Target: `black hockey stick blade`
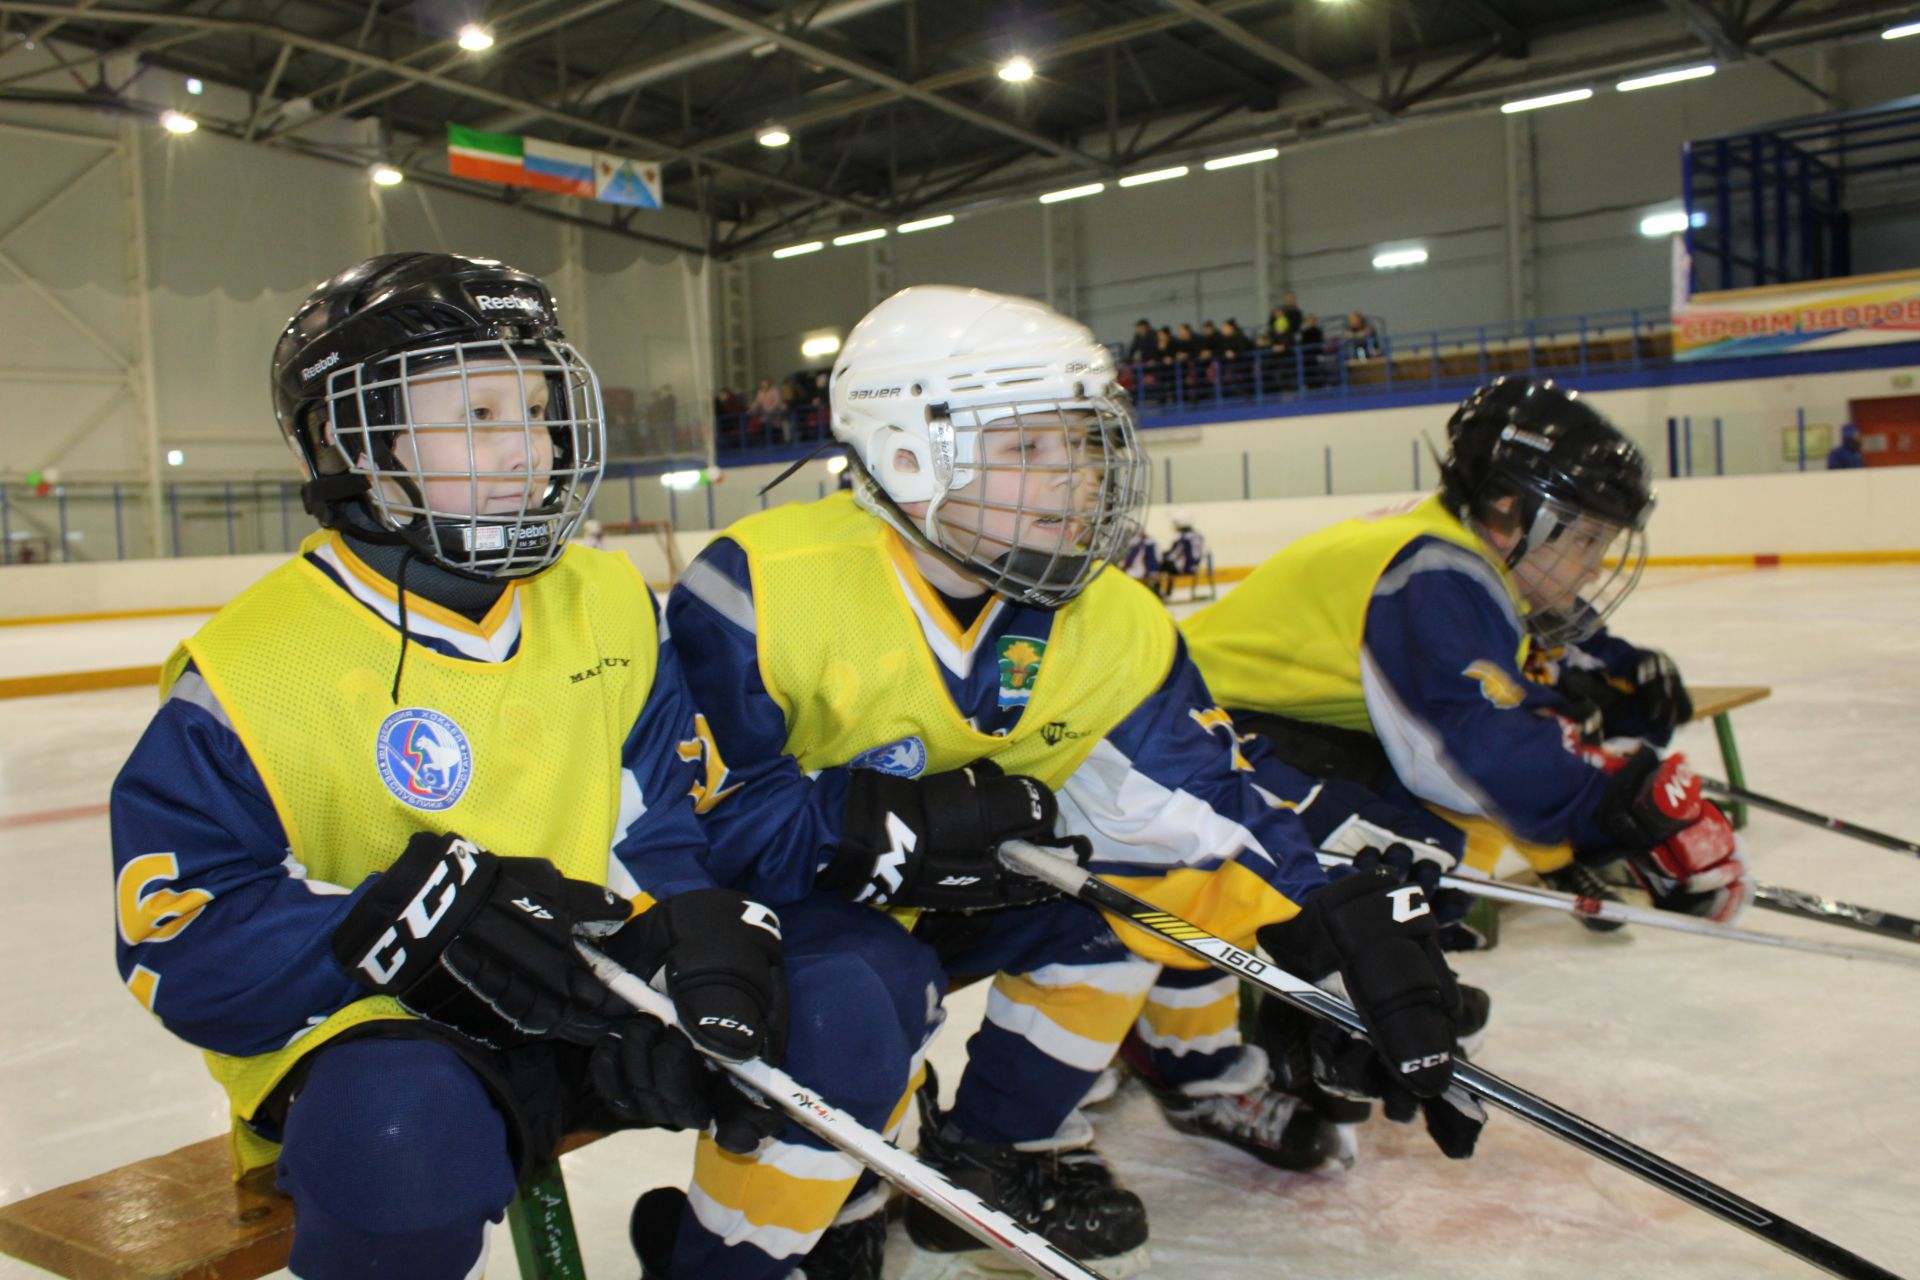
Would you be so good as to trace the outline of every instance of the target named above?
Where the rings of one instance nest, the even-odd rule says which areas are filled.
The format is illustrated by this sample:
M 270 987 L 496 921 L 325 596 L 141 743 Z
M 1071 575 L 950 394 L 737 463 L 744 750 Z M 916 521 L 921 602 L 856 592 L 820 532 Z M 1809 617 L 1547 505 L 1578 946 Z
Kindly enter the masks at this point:
M 1781 886 L 1761 884 L 1756 887 L 1754 901 L 1756 906 L 1777 912 L 1834 924 L 1880 936 L 1920 944 L 1920 919 L 1860 906 Z
M 1920 858 L 1920 844 L 1829 816 L 1821 814 L 1711 778 L 1698 777 L 1703 790 L 1709 793 L 1884 848 Z
M 1814 1267 L 1845 1280 L 1901 1280 L 1890 1271 L 1711 1182 L 1471 1063 L 1456 1059 L 1455 1085 L 1548 1133 L 1760 1239 Z M 1152 934 L 1215 967 L 1258 986 L 1282 1000 L 1363 1036 L 1366 1030 L 1349 1004 L 1211 933 L 1093 875 L 1064 857 L 1019 840 L 1002 844 L 1001 857 L 1019 871 L 1051 885 L 1110 916 Z

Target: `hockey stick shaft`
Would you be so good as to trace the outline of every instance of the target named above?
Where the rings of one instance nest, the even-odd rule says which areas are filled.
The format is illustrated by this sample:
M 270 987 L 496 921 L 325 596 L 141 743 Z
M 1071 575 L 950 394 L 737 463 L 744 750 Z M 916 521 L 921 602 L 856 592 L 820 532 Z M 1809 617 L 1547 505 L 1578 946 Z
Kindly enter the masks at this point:
M 1855 1280 L 1899 1280 L 1891 1272 L 1711 1182 L 1467 1061 L 1455 1060 L 1454 1085 L 1597 1157 L 1829 1274 Z M 1270 963 L 1095 876 L 1070 861 L 1024 841 L 1002 843 L 1000 856 L 1014 869 L 1171 944 L 1213 966 L 1252 983 L 1295 1006 L 1364 1036 L 1365 1030 L 1352 1006 Z
M 1074 1258 L 863 1125 L 781 1071 L 756 1059 L 737 1064 L 713 1057 L 713 1062 L 816 1136 L 881 1175 L 977 1239 L 1040 1276 L 1064 1280 L 1103 1280 L 1099 1273 Z M 671 1000 L 586 943 L 576 941 L 576 948 L 603 984 L 637 1010 L 673 1027 L 681 1025 Z
M 1701 786 L 1706 792 L 1894 851 L 1920 858 L 1920 844 L 1803 808 L 1711 778 L 1700 777 Z
M 1762 884 L 1755 887 L 1755 905 L 1781 913 L 1838 925 L 1879 936 L 1920 943 L 1920 919 L 1851 904 L 1780 886 Z
M 1685 915 L 1547 889 L 1472 877 L 1441 875 L 1439 886 L 1485 898 L 1564 911 L 1579 916 L 1786 949 L 1831 955 L 1847 959 L 1864 959 L 1920 967 L 1920 958 L 1885 951 L 1783 937 Z M 1351 855 L 1321 850 L 1318 857 L 1324 866 L 1351 863 Z

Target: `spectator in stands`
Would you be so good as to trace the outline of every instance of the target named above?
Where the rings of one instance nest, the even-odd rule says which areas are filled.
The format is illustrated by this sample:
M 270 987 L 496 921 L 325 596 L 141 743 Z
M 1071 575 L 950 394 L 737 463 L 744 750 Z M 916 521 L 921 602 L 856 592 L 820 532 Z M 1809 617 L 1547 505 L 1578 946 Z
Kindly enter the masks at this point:
M 739 393 L 730 388 L 722 388 L 715 398 L 715 414 L 722 417 L 736 417 L 746 412 L 747 406 Z
M 1273 376 L 1282 389 L 1291 389 L 1298 384 L 1297 344 L 1304 319 L 1295 294 L 1290 291 L 1283 294 L 1282 304 L 1270 312 L 1269 329 L 1272 335 Z
M 764 428 L 770 437 L 777 436 L 784 443 L 791 443 L 793 436 L 792 423 L 782 396 L 770 377 L 761 377 L 754 398 L 748 406 L 749 420 L 747 429 Z
M 1173 344 L 1173 358 L 1177 363 L 1194 359 L 1199 347 L 1198 339 L 1191 325 L 1184 322 L 1178 325 Z
M 1236 319 L 1230 317 L 1222 324 L 1218 340 L 1222 365 L 1222 380 L 1226 393 L 1235 395 L 1243 394 L 1249 389 L 1251 363 L 1249 356 L 1252 345 L 1247 336 L 1239 327 Z
M 1381 349 L 1380 337 L 1373 323 L 1361 311 L 1350 311 L 1347 316 L 1345 332 L 1342 339 L 1349 359 L 1364 359 L 1379 356 Z
M 1848 423 L 1840 427 L 1840 442 L 1827 455 L 1827 470 L 1864 468 L 1867 464 L 1863 454 L 1859 430 L 1854 424 Z
M 1142 317 L 1136 323 L 1133 335 L 1124 357 L 1126 362 L 1132 364 L 1145 364 L 1154 361 L 1156 353 L 1156 335 L 1149 321 Z
M 1173 381 L 1175 375 L 1175 343 L 1170 329 L 1163 326 L 1154 335 L 1155 342 L 1152 359 L 1143 380 L 1151 387 L 1151 400 L 1161 404 L 1171 397 Z
M 1325 384 L 1324 359 L 1327 349 L 1326 337 L 1317 316 L 1307 315 L 1303 320 L 1298 342 L 1303 385 L 1309 388 L 1317 388 Z
M 1158 543 L 1142 528 L 1127 549 L 1121 564 L 1122 570 L 1129 577 L 1144 583 L 1154 582 L 1159 570 L 1160 560 Z

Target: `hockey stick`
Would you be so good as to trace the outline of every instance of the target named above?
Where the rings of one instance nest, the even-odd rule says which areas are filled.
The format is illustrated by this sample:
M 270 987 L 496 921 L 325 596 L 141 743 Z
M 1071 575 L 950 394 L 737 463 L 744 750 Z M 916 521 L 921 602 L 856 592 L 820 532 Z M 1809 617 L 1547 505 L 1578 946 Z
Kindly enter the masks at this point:
M 1762 884 L 1756 886 L 1755 905 L 1781 913 L 1843 926 L 1879 936 L 1920 943 L 1920 919 L 1864 907 L 1780 886 Z
M 864 1126 L 782 1072 L 756 1059 L 739 1064 L 714 1059 L 717 1065 L 821 1139 L 875 1171 L 965 1231 L 1038 1275 L 1063 1280 L 1104 1280 L 1100 1273 L 1085 1265 Z M 576 940 L 575 947 L 607 988 L 636 1009 L 674 1028 L 680 1025 L 671 1000 L 592 947 Z
M 1504 1109 L 1535 1126 L 1828 1273 L 1853 1280 L 1899 1280 L 1891 1272 L 1600 1127 L 1469 1062 L 1456 1060 L 1453 1086 Z M 1363 1036 L 1366 1030 L 1349 1004 L 1208 932 L 1094 876 L 1070 860 L 1023 841 L 1007 841 L 999 849 L 1007 865 L 1136 928 L 1151 933 L 1211 965 L 1258 986 L 1290 1004 Z
M 1911 856 L 1920 857 L 1920 844 L 1795 806 L 1715 779 L 1699 777 L 1702 789 L 1708 793 L 1768 811 L 1795 820 Z
M 1484 898 L 1554 909 L 1582 916 L 1780 948 L 1832 955 L 1848 959 L 1867 959 L 1920 967 L 1920 957 L 1773 935 L 1677 913 L 1639 907 L 1626 903 L 1585 897 L 1541 887 L 1512 884 L 1496 880 L 1442 874 L 1439 886 Z M 1321 849 L 1318 853 L 1322 865 L 1348 864 L 1353 856 Z

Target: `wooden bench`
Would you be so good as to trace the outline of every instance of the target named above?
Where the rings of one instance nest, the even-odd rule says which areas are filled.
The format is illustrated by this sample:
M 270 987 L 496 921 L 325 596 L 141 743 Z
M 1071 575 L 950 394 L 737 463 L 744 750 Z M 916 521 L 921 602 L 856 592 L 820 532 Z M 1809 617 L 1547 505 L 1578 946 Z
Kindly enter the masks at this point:
M 1730 715 L 1733 710 L 1766 699 L 1772 693 L 1768 686 L 1720 686 L 1705 685 L 1689 688 L 1694 704 L 1693 721 L 1712 719 L 1716 733 L 1726 781 L 1734 787 L 1745 789 L 1746 783 L 1735 739 Z M 1747 818 L 1746 806 L 1729 801 L 1722 804 L 1734 829 L 1744 828 Z
M 293 1203 L 274 1189 L 272 1168 L 257 1170 L 233 1182 L 228 1142 L 223 1135 L 0 1207 L 0 1252 L 72 1280 L 253 1280 L 286 1266 L 293 1236 Z M 584 1280 L 585 1275 L 558 1157 L 523 1181 L 507 1217 L 523 1280 Z M 602 1135 L 570 1134 L 560 1151 L 574 1150 Z

